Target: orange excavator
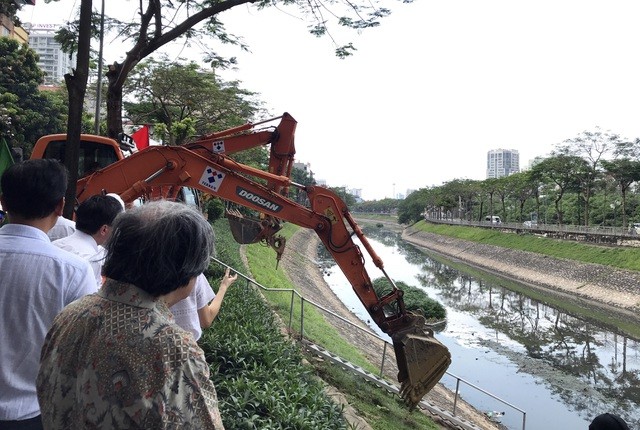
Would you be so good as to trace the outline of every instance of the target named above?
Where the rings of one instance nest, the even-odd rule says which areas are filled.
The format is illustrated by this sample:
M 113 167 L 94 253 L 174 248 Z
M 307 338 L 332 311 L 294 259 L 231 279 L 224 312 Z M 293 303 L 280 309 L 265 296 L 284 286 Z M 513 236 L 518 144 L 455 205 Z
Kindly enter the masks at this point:
M 78 203 L 93 195 L 101 193 L 118 193 L 127 204 L 139 199 L 148 200 L 162 198 L 177 199 L 183 189 L 196 189 L 204 193 L 252 210 L 257 216 L 245 216 L 238 210 L 228 210 L 227 215 L 234 238 L 240 243 L 266 242 L 275 250 L 279 261 L 285 247 L 285 239 L 277 234 L 284 221 L 314 230 L 348 280 L 375 323 L 392 338 L 397 362 L 401 397 L 413 409 L 442 377 L 451 362 L 449 350 L 433 337 L 433 332 L 425 326 L 425 319 L 406 310 L 403 299 L 403 293 L 386 273 L 384 266 L 350 213 L 344 201 L 330 190 L 319 186 L 304 186 L 291 181 L 295 150 L 294 136 L 297 123 L 291 115 L 285 113 L 279 117 L 207 135 L 181 146 L 151 146 L 126 156 L 130 148 L 123 148 L 115 140 L 93 135 L 81 135 L 79 170 L 87 175 L 81 177 L 76 185 Z M 45 136 L 36 142 L 31 158 L 56 158 L 63 161 L 66 134 Z M 381 297 L 374 291 L 361 249 L 353 240 L 354 234 L 393 287 L 389 293 Z M 268 172 L 235 161 L 230 155 L 261 145 L 270 145 Z M 306 193 L 310 205 L 301 205 L 288 197 L 290 187 L 296 187 Z M 277 126 L 267 124 L 280 120 Z

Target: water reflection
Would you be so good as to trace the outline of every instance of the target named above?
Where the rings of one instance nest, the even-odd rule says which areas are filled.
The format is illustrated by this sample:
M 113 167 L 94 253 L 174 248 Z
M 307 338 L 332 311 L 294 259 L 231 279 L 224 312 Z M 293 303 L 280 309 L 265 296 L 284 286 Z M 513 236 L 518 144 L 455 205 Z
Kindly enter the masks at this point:
M 634 428 L 640 428 L 640 365 L 639 342 L 590 321 L 587 316 L 573 315 L 513 291 L 493 281 L 482 280 L 428 256 L 413 246 L 402 241 L 397 234 L 374 229 L 364 231 L 385 264 L 388 273 L 407 283 L 421 288 L 447 308 L 448 325 L 436 336 L 452 350 L 454 361 L 450 369 L 453 373 L 469 380 L 527 410 L 527 429 L 585 429 L 592 418 L 600 412 L 614 412 L 621 416 Z M 333 290 L 340 296 L 345 294 L 338 269 L 334 267 L 326 270 L 333 278 L 327 282 L 339 286 Z M 367 315 L 356 299 L 342 298 L 363 320 Z M 516 417 L 505 417 L 508 428 L 520 428 L 522 422 Z M 487 410 L 492 410 L 493 405 L 486 404 Z

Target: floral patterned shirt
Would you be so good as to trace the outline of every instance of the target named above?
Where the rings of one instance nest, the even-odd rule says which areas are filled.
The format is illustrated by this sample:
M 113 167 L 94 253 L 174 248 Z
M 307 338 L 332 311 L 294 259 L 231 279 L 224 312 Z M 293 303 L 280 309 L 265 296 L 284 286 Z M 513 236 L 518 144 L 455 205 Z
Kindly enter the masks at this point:
M 38 395 L 44 427 L 48 429 L 123 428 L 168 429 L 223 429 L 215 388 L 209 378 L 209 370 L 204 355 L 191 334 L 175 324 L 171 313 L 164 301 L 155 299 L 137 287 L 108 279 L 99 292 L 85 297 L 67 306 L 56 318 L 46 338 L 41 357 L 41 365 L 37 380 Z

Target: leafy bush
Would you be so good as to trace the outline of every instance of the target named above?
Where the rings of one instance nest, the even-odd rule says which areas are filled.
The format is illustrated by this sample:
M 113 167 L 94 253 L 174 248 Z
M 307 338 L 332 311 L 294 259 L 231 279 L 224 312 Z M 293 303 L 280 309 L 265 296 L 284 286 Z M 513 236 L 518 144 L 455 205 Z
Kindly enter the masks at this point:
M 438 321 L 446 318 L 446 310 L 441 303 L 433 299 L 429 298 L 427 294 L 422 290 L 416 287 L 410 286 L 400 280 L 395 285 L 404 292 L 403 299 L 407 310 L 424 316 L 429 321 Z M 383 296 L 392 292 L 392 287 L 387 278 L 382 277 L 374 280 L 373 283 L 374 290 L 378 296 Z
M 220 409 L 226 429 L 327 429 L 341 429 L 346 428 L 341 409 L 324 394 L 322 384 L 314 378 L 310 369 L 302 365 L 302 356 L 297 346 L 285 338 L 279 331 L 274 315 L 254 288 L 229 288 L 222 310 L 214 325 L 204 333 L 200 342 L 212 371 L 212 379 L 218 392 Z

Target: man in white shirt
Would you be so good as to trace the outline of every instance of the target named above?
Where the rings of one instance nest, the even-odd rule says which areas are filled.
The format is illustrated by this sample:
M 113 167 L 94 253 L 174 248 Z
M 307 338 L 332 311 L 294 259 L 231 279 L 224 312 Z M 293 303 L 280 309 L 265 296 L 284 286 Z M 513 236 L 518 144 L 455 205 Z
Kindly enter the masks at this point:
M 201 274 L 197 277 L 195 286 L 187 298 L 182 300 L 170 307 L 171 312 L 173 313 L 175 322 L 183 329 L 192 333 L 195 340 L 199 339 L 202 333 L 203 328 L 208 328 L 219 313 L 224 297 L 228 288 L 237 278 L 237 274 L 230 275 L 230 270 L 228 267 L 222 280 L 217 294 L 214 293 L 205 275 Z
M 42 429 L 42 424 L 36 390 L 36 383 L 41 349 L 47 332 L 55 316 L 68 304 L 97 290 L 92 271 L 88 263 L 84 260 L 52 245 L 46 233 L 51 229 L 62 212 L 67 182 L 67 171 L 57 160 L 38 159 L 17 163 L 5 170 L 0 181 L 3 193 L 0 197 L 1 204 L 8 215 L 9 223 L 0 228 L 0 428 Z
M 60 216 L 51 230 L 47 234 L 51 241 L 53 241 L 70 235 L 75 232 L 75 222 L 64 217 L 65 216 Z
M 88 261 L 91 266 L 98 288 L 102 283 L 102 276 L 101 271 L 105 255 L 105 251 L 102 245 L 109 237 L 111 230 L 111 225 L 118 214 L 124 210 L 124 206 L 114 196 L 104 195 L 93 195 L 80 204 L 76 210 L 76 231 L 70 235 L 52 242 L 56 246 L 79 256 Z

